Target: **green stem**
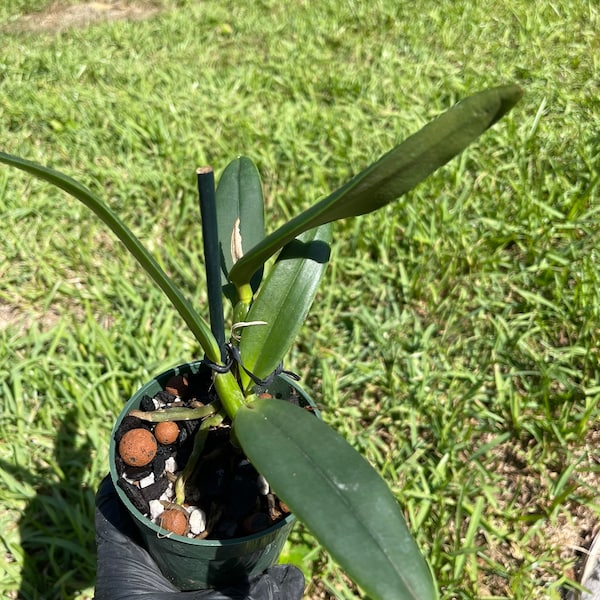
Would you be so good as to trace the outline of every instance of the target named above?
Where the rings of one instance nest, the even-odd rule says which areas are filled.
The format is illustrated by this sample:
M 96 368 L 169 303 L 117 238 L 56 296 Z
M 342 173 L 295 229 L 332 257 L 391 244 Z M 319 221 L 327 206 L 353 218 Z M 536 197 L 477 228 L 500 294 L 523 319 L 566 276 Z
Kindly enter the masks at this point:
M 246 400 L 239 383 L 231 372 L 220 374 L 215 374 L 214 383 L 217 393 L 225 411 L 233 423 L 237 410 L 246 404 Z
M 210 428 L 219 425 L 223 420 L 225 415 L 221 413 L 218 413 L 205 419 L 200 425 L 194 439 L 194 444 L 192 452 L 185 467 L 181 473 L 177 478 L 175 482 L 175 498 L 178 505 L 183 505 L 185 501 L 185 485 L 188 479 L 192 474 L 203 451 Z

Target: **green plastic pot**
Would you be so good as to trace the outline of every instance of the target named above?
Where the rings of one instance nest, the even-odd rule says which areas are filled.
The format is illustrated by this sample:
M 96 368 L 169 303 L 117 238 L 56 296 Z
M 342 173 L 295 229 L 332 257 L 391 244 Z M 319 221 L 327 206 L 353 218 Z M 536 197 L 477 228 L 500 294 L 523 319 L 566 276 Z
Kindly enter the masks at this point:
M 138 511 L 118 484 L 119 475 L 116 470 L 115 455 L 116 451 L 115 434 L 125 416 L 132 410 L 138 408 L 144 395 L 153 396 L 165 387 L 166 382 L 174 375 L 195 374 L 203 363 L 199 361 L 175 367 L 159 375 L 139 389 L 127 403 L 118 418 L 112 432 L 109 451 L 111 477 L 121 501 L 132 516 L 141 534 L 144 544 L 162 572 L 178 589 L 186 591 L 225 586 L 257 575 L 276 563 L 296 518 L 291 514 L 270 528 L 249 536 L 226 540 L 198 540 L 166 532 Z M 290 386 L 296 390 L 302 404 L 312 406 L 318 416 L 314 402 L 293 380 L 281 374 L 264 390 L 277 397 L 288 398 L 290 394 Z

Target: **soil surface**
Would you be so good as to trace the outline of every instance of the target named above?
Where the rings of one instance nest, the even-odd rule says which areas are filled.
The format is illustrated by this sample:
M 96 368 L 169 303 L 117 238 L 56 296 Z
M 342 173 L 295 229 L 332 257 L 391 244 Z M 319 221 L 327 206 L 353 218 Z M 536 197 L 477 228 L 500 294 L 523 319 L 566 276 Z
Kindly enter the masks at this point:
M 231 426 L 225 421 L 202 431 L 202 418 L 190 418 L 190 411 L 203 410 L 207 405 L 218 401 L 211 383 L 211 370 L 206 366 L 195 373 L 173 376 L 155 397 L 143 396 L 138 410 L 131 411 L 123 419 L 115 435 L 117 450 L 115 457 L 119 477 L 118 484 L 135 507 L 165 531 L 200 539 L 233 539 L 255 534 L 274 525 L 289 514 L 289 509 L 273 494 L 264 478 L 260 476 L 239 448 L 231 442 Z M 270 396 L 273 402 L 286 401 L 299 403 L 298 395 L 292 394 L 290 385 L 290 393 L 280 399 Z M 175 493 L 180 485 L 180 497 Z

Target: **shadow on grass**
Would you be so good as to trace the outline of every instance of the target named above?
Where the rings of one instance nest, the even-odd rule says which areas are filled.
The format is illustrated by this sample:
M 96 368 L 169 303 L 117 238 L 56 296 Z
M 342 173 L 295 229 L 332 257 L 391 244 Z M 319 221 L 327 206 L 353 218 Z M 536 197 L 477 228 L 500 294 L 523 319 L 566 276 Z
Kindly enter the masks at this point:
M 69 600 L 82 590 L 94 584 L 95 572 L 94 491 L 82 485 L 83 476 L 88 466 L 91 447 L 88 443 L 76 448 L 77 423 L 75 411 L 70 411 L 62 422 L 55 439 L 54 470 L 61 474 L 59 482 L 49 483 L 44 479 L 44 473 L 32 473 L 18 466 L 0 460 L 0 467 L 36 489 L 36 494 L 28 503 L 19 522 L 19 528 L 23 553 L 22 583 L 17 598 L 24 600 Z

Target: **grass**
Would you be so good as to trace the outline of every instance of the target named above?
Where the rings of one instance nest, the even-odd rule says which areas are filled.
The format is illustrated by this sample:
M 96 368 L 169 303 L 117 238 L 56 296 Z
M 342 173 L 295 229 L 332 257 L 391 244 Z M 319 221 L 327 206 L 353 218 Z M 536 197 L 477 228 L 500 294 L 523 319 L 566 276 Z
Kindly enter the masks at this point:
M 518 81 L 528 92 L 520 106 L 473 147 L 392 208 L 337 227 L 332 264 L 312 315 L 287 366 L 299 372 L 331 422 L 382 471 L 407 511 L 408 520 L 439 581 L 443 598 L 559 598 L 579 572 L 577 547 L 588 543 L 599 514 L 597 465 L 600 325 L 598 233 L 600 18 L 594 3 L 563 0 L 533 6 L 525 0 L 510 0 L 501 4 L 335 0 L 318 6 L 299 1 L 249 3 L 179 0 L 152 2 L 162 10 L 144 21 L 115 20 L 59 31 L 28 31 L 19 15 L 51 7 L 45 0 L 9 0 L 0 7 L 3 48 L 0 52 L 0 148 L 69 172 L 106 197 L 197 302 L 205 300 L 194 190 L 196 165 L 212 164 L 219 172 L 234 155 L 245 154 L 257 161 L 265 186 L 270 228 L 331 189 L 461 97 L 504 81 Z M 91 598 L 94 574 L 93 493 L 107 470 L 106 456 L 111 423 L 130 394 L 153 373 L 198 355 L 199 349 L 170 308 L 86 209 L 46 186 L 0 168 L 0 504 L 0 593 L 6 598 Z M 284 557 L 302 566 L 308 577 L 307 598 L 352 598 L 358 594 L 302 527 L 297 527 Z

